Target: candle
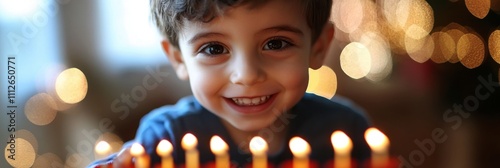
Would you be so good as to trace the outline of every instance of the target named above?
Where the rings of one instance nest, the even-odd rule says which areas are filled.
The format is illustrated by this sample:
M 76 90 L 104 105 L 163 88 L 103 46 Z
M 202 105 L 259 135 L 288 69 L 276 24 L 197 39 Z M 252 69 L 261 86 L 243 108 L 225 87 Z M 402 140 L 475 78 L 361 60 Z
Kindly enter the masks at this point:
M 135 168 L 149 168 L 149 158 L 147 154 L 145 152 L 145 148 L 144 150 L 143 146 L 138 143 L 133 143 L 131 147 L 130 152 L 133 157 L 135 157 Z
M 198 142 L 196 137 L 192 134 L 191 133 L 187 133 L 182 139 L 181 141 L 181 145 L 182 147 L 185 151 L 186 156 L 185 161 L 186 168 L 199 168 L 199 153 L 197 149 L 196 148 Z
M 95 149 L 95 155 L 96 159 L 103 159 L 109 155 L 111 151 L 111 147 L 108 142 L 104 141 L 100 141 L 96 144 Z M 107 165 L 102 165 L 101 168 L 107 168 Z
M 268 149 L 268 146 L 266 142 L 263 138 L 256 136 L 257 137 L 253 137 L 250 142 L 249 145 L 250 150 L 253 156 L 253 168 L 266 168 L 267 166 L 267 157 L 266 153 Z
M 334 165 L 335 168 L 350 168 L 351 166 L 351 158 L 350 158 L 352 147 L 352 142 L 351 140 L 344 132 L 340 131 L 334 131 L 331 136 L 331 142 L 334 149 L 335 156 Z
M 161 157 L 161 168 L 173 168 L 174 166 L 173 159 L 171 155 L 173 148 L 172 144 L 169 141 L 165 140 L 161 140 L 158 145 L 156 149 L 157 154 Z
M 308 168 L 309 166 L 309 159 L 308 157 L 311 151 L 309 144 L 303 139 L 299 137 L 294 137 L 289 141 L 289 145 L 290 149 L 294 156 L 293 163 L 293 168 Z
M 109 155 L 111 151 L 111 147 L 108 142 L 104 141 L 100 141 L 96 144 L 95 148 L 96 158 L 98 159 L 102 159 Z
M 210 141 L 210 148 L 212 152 L 216 157 L 215 162 L 216 168 L 229 168 L 230 166 L 229 156 L 227 152 L 229 147 L 228 146 L 219 136 L 213 136 Z
M 378 168 L 381 167 L 386 167 L 389 162 L 388 161 L 388 155 L 389 139 L 381 132 L 378 129 L 374 128 L 370 128 L 366 130 L 365 134 L 365 138 L 372 151 L 372 159 L 371 161 L 372 167 Z

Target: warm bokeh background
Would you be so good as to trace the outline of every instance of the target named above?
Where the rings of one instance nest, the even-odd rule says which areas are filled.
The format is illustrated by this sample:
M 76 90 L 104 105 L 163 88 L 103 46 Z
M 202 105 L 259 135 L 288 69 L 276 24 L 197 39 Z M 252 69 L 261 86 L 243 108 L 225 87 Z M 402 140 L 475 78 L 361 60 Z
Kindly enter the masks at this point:
M 346 97 L 363 107 L 375 126 L 385 133 L 391 140 L 390 155 L 407 163 L 407 167 L 498 167 L 500 152 L 500 93 L 498 84 L 500 55 L 500 0 L 437 0 L 433 1 L 413 0 L 334 0 L 332 21 L 336 24 L 335 40 L 324 68 L 319 71 L 313 71 L 310 90 L 325 96 Z M 162 105 L 175 103 L 179 98 L 190 94 L 188 82 L 177 79 L 160 47 L 160 38 L 148 17 L 148 1 L 124 0 L 0 0 L 0 26 L 1 88 L 0 141 L 6 155 L 0 161 L 0 167 L 83 167 L 93 160 L 102 156 L 96 154 L 94 148 L 98 141 L 105 140 L 110 144 L 113 151 L 119 150 L 120 145 L 133 138 L 141 116 Z M 15 57 L 16 67 L 16 98 L 17 112 L 15 117 L 16 141 L 16 162 L 7 162 L 10 117 L 7 113 L 7 71 L 8 57 Z

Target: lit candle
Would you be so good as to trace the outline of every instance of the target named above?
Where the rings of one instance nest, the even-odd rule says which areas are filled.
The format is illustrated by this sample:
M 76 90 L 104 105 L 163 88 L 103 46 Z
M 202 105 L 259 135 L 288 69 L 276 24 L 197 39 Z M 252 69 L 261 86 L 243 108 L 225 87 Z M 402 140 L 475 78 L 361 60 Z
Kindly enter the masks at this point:
M 289 145 L 290 149 L 294 156 L 293 163 L 293 168 L 308 168 L 309 166 L 309 159 L 308 157 L 311 151 L 309 144 L 303 139 L 299 137 L 294 137 L 289 141 Z
M 198 142 L 196 137 L 192 134 L 191 133 L 187 133 L 182 139 L 181 141 L 181 145 L 182 147 L 185 151 L 185 162 L 186 168 L 199 168 L 199 153 L 197 149 L 196 148 Z
M 162 168 L 173 168 L 174 166 L 173 159 L 171 155 L 173 148 L 172 144 L 169 141 L 165 140 L 161 140 L 158 145 L 156 149 L 157 154 L 162 158 L 161 167 Z
M 149 158 L 147 154 L 145 152 L 145 148 L 144 150 L 143 146 L 138 143 L 133 143 L 131 147 L 130 152 L 133 157 L 135 157 L 135 168 L 149 168 Z
M 351 140 L 344 132 L 340 131 L 334 131 L 331 136 L 331 142 L 334 149 L 335 154 L 334 167 L 337 168 L 350 168 L 351 166 L 351 158 L 350 158 L 352 147 L 352 142 Z
M 213 136 L 210 141 L 210 148 L 212 152 L 216 157 L 215 162 L 216 168 L 229 168 L 230 166 L 229 156 L 227 152 L 229 147 L 228 146 L 219 136 Z
M 104 141 L 100 141 L 96 144 L 95 149 L 96 159 L 103 159 L 109 155 L 111 151 L 111 147 L 108 142 Z M 103 165 L 100 167 L 104 168 L 107 168 L 107 165 Z
M 377 129 L 375 128 L 370 128 L 366 130 L 365 134 L 365 138 L 372 151 L 372 167 L 378 168 L 382 167 L 386 167 L 388 163 L 388 156 L 389 140 L 386 135 L 385 135 Z
M 95 148 L 96 158 L 98 159 L 102 159 L 109 155 L 111 150 L 111 147 L 109 143 L 105 141 L 100 141 L 96 144 Z
M 250 142 L 249 145 L 250 150 L 253 156 L 253 168 L 266 168 L 267 166 L 267 157 L 266 152 L 267 154 L 268 147 L 267 143 L 263 138 L 256 136 L 257 137 L 253 137 Z

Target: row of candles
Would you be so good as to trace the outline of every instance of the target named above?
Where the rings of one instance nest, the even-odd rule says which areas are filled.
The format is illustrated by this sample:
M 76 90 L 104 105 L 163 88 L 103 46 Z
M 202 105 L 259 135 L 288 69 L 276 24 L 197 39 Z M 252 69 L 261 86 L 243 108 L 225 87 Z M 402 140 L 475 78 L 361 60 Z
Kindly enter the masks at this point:
M 370 128 L 365 131 L 365 138 L 372 151 L 372 157 L 370 163 L 370 167 L 387 167 L 390 161 L 388 156 L 389 140 L 382 132 L 375 128 Z M 350 138 L 343 131 L 334 131 L 331 136 L 331 141 L 335 155 L 335 159 L 332 166 L 335 168 L 349 168 L 353 166 L 350 156 L 353 144 Z M 293 168 L 308 168 L 310 164 L 308 156 L 311 151 L 309 144 L 303 139 L 299 137 L 292 137 L 289 142 L 290 149 L 294 157 L 292 161 Z M 249 149 L 253 156 L 252 165 L 253 168 L 265 168 L 268 166 L 267 159 L 267 152 L 268 148 L 267 143 L 263 138 L 257 136 L 252 138 L 249 144 Z M 198 143 L 197 139 L 192 133 L 188 133 L 181 139 L 181 145 L 186 154 L 185 161 L 185 168 L 200 168 L 199 157 L 199 153 L 196 147 Z M 228 153 L 229 147 L 220 137 L 215 135 L 210 139 L 210 148 L 215 157 L 215 168 L 228 168 L 231 166 L 230 161 L 230 157 Z M 161 163 L 161 168 L 174 168 L 174 162 L 172 157 L 173 147 L 171 143 L 166 140 L 161 140 L 156 149 L 157 154 L 162 158 Z M 144 148 L 138 143 L 134 143 L 131 147 L 130 152 L 135 159 L 135 168 L 150 168 L 150 158 L 146 153 Z M 101 154 L 108 154 L 110 149 L 109 146 L 103 145 L 101 141 L 96 147 L 96 153 Z

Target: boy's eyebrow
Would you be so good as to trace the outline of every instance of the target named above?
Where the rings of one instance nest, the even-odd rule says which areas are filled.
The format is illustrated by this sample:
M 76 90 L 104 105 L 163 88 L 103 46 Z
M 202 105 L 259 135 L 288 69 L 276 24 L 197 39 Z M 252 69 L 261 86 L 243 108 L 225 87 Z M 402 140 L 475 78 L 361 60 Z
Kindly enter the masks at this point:
M 211 36 L 222 36 L 224 35 L 220 33 L 210 32 L 201 32 L 203 33 L 199 33 L 195 35 L 191 38 L 188 41 L 189 44 L 192 44 L 198 40 L 202 38 L 207 38 Z
M 279 26 L 275 26 L 268 28 L 264 29 L 264 31 L 273 31 L 277 32 L 282 31 L 286 31 L 294 33 L 299 35 L 302 36 L 304 35 L 303 31 L 298 28 L 292 26 L 286 25 L 277 25 Z

